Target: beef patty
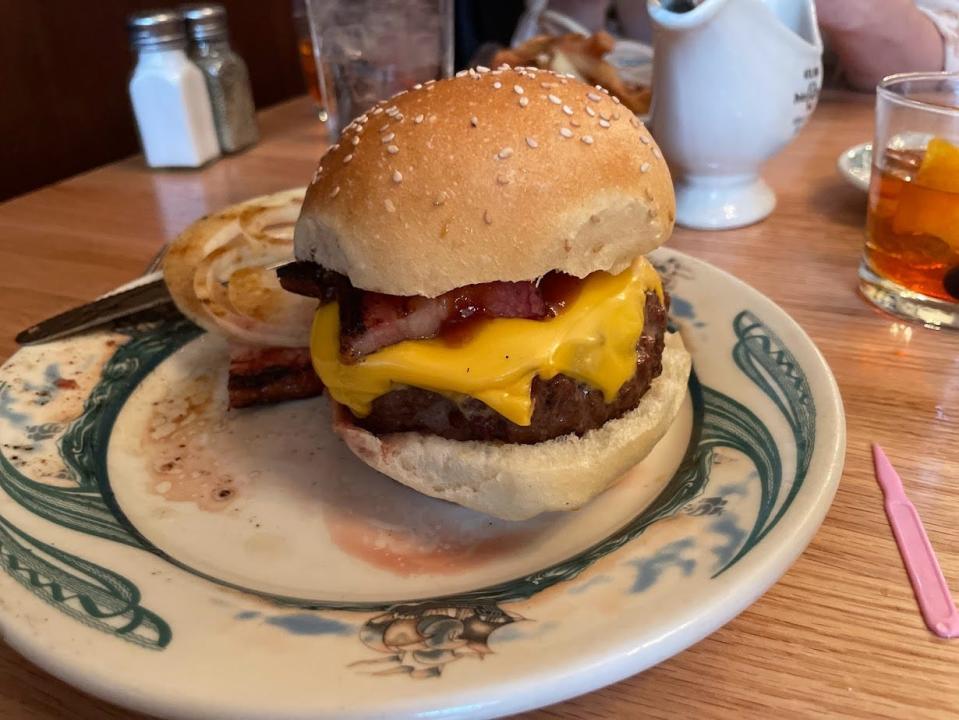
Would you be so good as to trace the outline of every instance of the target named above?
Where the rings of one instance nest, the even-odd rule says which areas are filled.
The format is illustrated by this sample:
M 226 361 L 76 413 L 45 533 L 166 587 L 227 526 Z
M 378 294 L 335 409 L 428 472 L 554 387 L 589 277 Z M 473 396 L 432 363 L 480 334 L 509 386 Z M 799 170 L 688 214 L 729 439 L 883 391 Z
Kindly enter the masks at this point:
M 477 399 L 466 397 L 456 401 L 436 392 L 412 387 L 393 390 L 373 400 L 371 413 L 363 418 L 353 418 L 356 425 L 376 434 L 416 431 L 430 433 L 454 440 L 499 441 L 513 443 L 536 443 L 571 433 L 581 435 L 627 413 L 636 407 L 662 369 L 661 361 L 667 318 L 668 296 L 664 307 L 655 292 L 646 292 L 645 323 L 637 348 L 636 374 L 621 387 L 616 398 L 607 404 L 602 392 L 561 374 L 547 380 L 537 377 L 532 382 L 533 415 L 530 426 L 520 426 L 508 420 Z

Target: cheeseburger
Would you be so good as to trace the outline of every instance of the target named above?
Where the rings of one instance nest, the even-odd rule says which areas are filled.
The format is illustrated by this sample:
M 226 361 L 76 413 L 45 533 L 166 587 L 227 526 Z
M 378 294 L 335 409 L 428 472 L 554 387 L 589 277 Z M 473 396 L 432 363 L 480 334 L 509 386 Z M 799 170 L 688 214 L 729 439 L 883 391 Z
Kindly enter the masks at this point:
M 547 511 L 577 509 L 648 454 L 679 412 L 691 363 L 679 337 L 667 332 L 668 300 L 656 271 L 644 255 L 667 240 L 674 221 L 674 198 L 668 169 L 644 125 L 605 90 L 547 70 L 505 67 L 474 69 L 444 81 L 425 83 L 383 102 L 352 122 L 323 158 L 307 192 L 294 232 L 296 262 L 279 269 L 279 282 L 287 291 L 319 300 L 310 335 L 311 362 L 333 402 L 335 430 L 362 461 L 415 490 L 503 518 L 519 520 Z

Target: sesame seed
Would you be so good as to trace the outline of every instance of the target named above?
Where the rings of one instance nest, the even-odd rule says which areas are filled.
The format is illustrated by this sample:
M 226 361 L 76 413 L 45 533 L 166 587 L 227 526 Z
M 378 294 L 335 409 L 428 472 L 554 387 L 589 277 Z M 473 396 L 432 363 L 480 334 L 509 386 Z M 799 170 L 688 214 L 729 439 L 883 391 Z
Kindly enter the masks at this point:
M 560 98 L 555 95 L 551 94 L 550 93 L 547 97 L 550 102 L 557 105 L 563 104 Z
M 424 118 L 424 114 L 420 114 L 416 116 L 415 115 L 414 122 L 415 124 L 419 124 L 423 122 Z
M 331 146 L 328 152 L 335 152 L 339 147 L 339 143 L 336 143 L 332 146 Z
M 457 78 L 465 76 L 467 74 L 467 70 L 464 69 L 456 73 L 455 76 Z
M 435 79 L 431 79 L 424 82 L 424 86 L 429 86 L 435 83 L 436 81 Z
M 391 132 L 381 137 L 381 142 L 385 144 L 391 142 L 395 137 L 395 133 Z
M 617 105 L 621 103 L 620 99 L 616 96 L 611 96 L 611 99 L 615 105 L 616 103 Z
M 524 94 L 524 88 L 519 85 L 515 85 L 514 84 L 513 89 L 515 93 L 520 95 Z
M 468 74 L 471 78 L 476 79 L 480 76 L 479 75 L 474 69 L 471 68 L 467 70 Z
M 582 142 L 588 145 L 592 145 L 594 141 L 592 136 L 590 135 L 585 135 L 580 138 Z
M 609 114 L 604 112 L 599 112 L 599 117 L 603 119 L 608 121 L 610 118 Z
M 480 73 L 484 73 L 482 74 L 488 73 L 490 72 L 490 68 L 481 65 L 476 67 L 476 70 Z
M 440 192 L 437 196 L 433 201 L 433 205 L 436 207 L 442 206 L 445 202 L 447 198 L 446 192 Z
M 510 157 L 513 153 L 513 149 L 509 147 L 505 147 L 500 150 L 497 156 L 501 159 L 506 159 Z
M 351 141 L 353 146 L 357 146 L 358 145 L 360 141 L 360 137 L 358 135 L 354 135 Z
M 475 115 L 470 118 L 470 123 L 472 127 L 477 127 L 478 125 L 478 119 Z
M 567 105 L 563 105 L 562 110 L 565 114 L 569 116 L 573 115 L 573 110 Z
M 569 83 L 568 82 L 566 79 L 562 79 L 559 81 L 561 85 L 565 85 Z
M 403 178 L 402 174 L 399 170 L 395 170 L 392 175 L 392 179 L 394 183 L 398 183 L 402 182 Z
M 661 152 L 658 147 L 654 146 L 652 149 L 652 154 L 657 158 L 662 160 L 662 156 Z
M 635 128 L 640 128 L 641 126 L 641 122 L 635 116 L 631 116 L 630 121 L 631 125 Z
M 387 114 L 394 114 L 398 112 L 398 110 L 395 106 L 391 106 L 386 109 Z
M 499 89 L 502 87 L 502 83 L 498 81 L 495 81 L 492 86 L 495 89 Z
M 393 95 L 392 97 L 395 98 L 399 97 L 407 93 L 407 90 L 401 90 Z
M 640 173 L 644 173 L 648 172 L 651 166 L 649 162 L 643 162 L 640 167 Z
M 572 118 L 569 122 L 572 127 L 577 128 L 581 126 L 581 125 L 577 120 L 573 119 Z
M 384 108 L 380 107 L 376 107 L 372 112 L 373 115 L 378 115 L 382 113 Z
M 545 89 L 549 89 L 555 87 L 556 87 L 557 83 L 549 82 L 541 82 L 541 87 Z
M 595 117 L 596 113 L 589 105 L 585 106 L 585 112 L 591 117 Z
M 646 136 L 641 134 L 640 139 L 640 140 L 644 145 L 648 145 L 650 143 L 650 139 Z
M 559 131 L 562 136 L 566 138 L 570 138 L 573 137 L 573 133 L 569 128 L 563 127 Z
M 527 107 L 529 103 L 529 98 L 524 96 L 519 98 L 519 105 L 522 107 Z
M 395 145 L 392 145 L 392 144 L 387 146 L 387 152 L 391 154 L 396 154 L 399 152 L 399 148 Z
M 353 155 L 352 154 L 348 154 L 343 158 L 343 162 L 344 164 L 348 164 L 353 159 Z
M 362 125 L 358 125 L 355 129 L 355 134 L 358 135 L 362 134 L 364 130 L 364 126 Z
M 425 90 L 429 91 L 433 90 L 435 86 L 433 84 L 429 84 L 425 86 Z
M 336 186 L 331 192 L 329 196 L 331 199 L 336 197 L 339 193 L 340 191 L 340 187 Z
M 570 79 L 576 79 L 576 75 L 575 75 L 571 73 L 567 73 L 563 76 Z
M 534 138 L 530 137 L 526 137 L 526 143 L 530 148 L 534 149 L 538 147 L 538 143 L 537 142 Z
M 389 198 L 384 201 L 384 206 L 387 211 L 391 213 L 395 212 L 395 206 Z
M 485 223 L 485 224 L 490 225 L 492 224 L 492 216 L 489 210 L 485 210 L 483 215 L 483 219 Z
M 606 128 L 610 128 L 611 126 L 610 122 L 604 119 L 600 119 L 599 122 L 600 127 Z
M 509 64 L 504 62 L 499 66 L 498 67 L 499 70 L 506 70 L 510 69 L 510 65 Z
M 363 114 L 357 118 L 357 122 L 362 123 L 360 124 L 365 124 L 368 120 L 369 119 L 367 114 Z
M 601 97 L 595 93 L 589 92 L 591 93 L 587 93 L 587 95 L 588 99 L 594 102 L 599 102 L 601 99 Z
M 414 91 L 415 90 L 421 90 L 423 87 L 424 86 L 420 83 L 418 83 L 413 86 Z

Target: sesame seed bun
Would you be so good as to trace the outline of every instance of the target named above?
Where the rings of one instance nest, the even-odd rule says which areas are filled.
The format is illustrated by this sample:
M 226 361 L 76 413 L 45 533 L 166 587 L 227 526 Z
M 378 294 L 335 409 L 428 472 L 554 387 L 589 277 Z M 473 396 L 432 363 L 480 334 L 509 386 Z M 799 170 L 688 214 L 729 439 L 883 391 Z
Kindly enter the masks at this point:
M 346 127 L 339 141 L 324 156 L 310 186 L 295 231 L 295 255 L 347 275 L 357 288 L 398 295 L 436 296 L 462 285 L 500 280 L 532 280 L 556 269 L 582 278 L 595 270 L 621 272 L 637 257 L 661 245 L 670 235 L 674 219 L 674 197 L 668 169 L 649 133 L 632 112 L 603 91 L 557 73 L 530 68 L 488 70 L 480 67 L 451 79 L 419 86 L 381 103 Z
M 576 510 L 615 482 L 622 474 L 645 458 L 669 429 L 684 400 L 692 361 L 678 334 L 668 334 L 662 360 L 664 372 L 656 378 L 636 409 L 581 436 L 568 435 L 532 445 L 451 440 L 423 433 L 401 433 L 378 436 L 354 425 L 349 412 L 334 403 L 334 429 L 361 461 L 414 490 L 508 520 L 523 520 L 548 511 Z

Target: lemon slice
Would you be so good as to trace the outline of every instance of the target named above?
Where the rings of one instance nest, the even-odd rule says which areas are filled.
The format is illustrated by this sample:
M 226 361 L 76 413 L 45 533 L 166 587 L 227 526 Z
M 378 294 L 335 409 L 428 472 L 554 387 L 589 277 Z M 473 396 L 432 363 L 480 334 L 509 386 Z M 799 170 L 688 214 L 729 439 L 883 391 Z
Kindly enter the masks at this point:
M 944 251 L 959 251 L 959 147 L 942 138 L 934 138 L 929 143 L 915 179 L 902 187 L 892 221 L 892 231 L 898 235 L 922 235 L 937 238 L 945 244 Z

